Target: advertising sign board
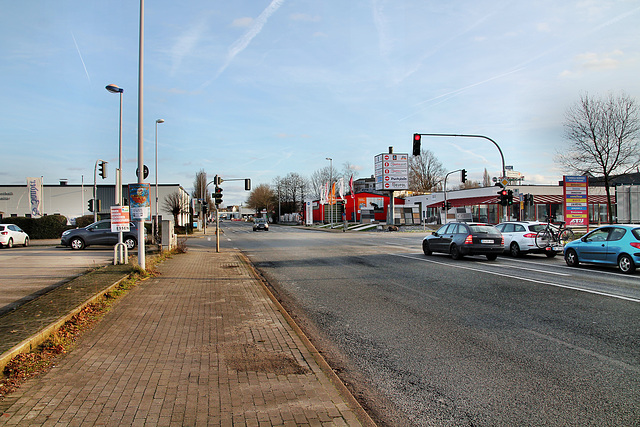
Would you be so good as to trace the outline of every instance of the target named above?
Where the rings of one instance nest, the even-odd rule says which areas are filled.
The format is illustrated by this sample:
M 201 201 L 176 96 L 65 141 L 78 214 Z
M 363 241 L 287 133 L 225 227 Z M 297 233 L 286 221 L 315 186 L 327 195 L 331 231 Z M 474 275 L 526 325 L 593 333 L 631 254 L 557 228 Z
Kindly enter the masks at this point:
M 130 232 L 130 223 L 129 206 L 111 206 L 111 232 Z
M 150 184 L 146 183 L 137 183 L 135 184 L 129 184 L 130 212 L 132 220 L 151 220 L 150 203 Z
M 564 203 L 565 221 L 567 226 L 588 226 L 588 176 L 564 176 Z

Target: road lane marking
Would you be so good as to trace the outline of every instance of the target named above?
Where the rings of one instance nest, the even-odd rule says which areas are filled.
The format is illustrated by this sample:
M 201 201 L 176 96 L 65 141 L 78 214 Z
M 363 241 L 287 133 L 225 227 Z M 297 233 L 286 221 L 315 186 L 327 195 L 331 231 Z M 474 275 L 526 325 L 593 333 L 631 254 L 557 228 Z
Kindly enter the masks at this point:
M 482 272 L 493 275 L 536 283 L 550 286 L 572 290 L 608 297 L 614 298 L 637 303 L 640 303 L 640 299 L 633 298 L 604 292 L 555 283 L 522 277 L 475 268 L 468 267 L 460 265 L 454 265 L 424 258 L 416 258 L 418 257 L 402 254 L 389 254 L 389 255 L 408 258 L 416 260 L 462 269 L 478 272 Z
M 523 331 L 542 339 L 558 344 L 562 345 L 586 355 L 596 358 L 600 360 L 635 372 L 640 374 L 640 368 L 610 357 L 576 345 L 560 339 L 528 329 L 523 329 Z

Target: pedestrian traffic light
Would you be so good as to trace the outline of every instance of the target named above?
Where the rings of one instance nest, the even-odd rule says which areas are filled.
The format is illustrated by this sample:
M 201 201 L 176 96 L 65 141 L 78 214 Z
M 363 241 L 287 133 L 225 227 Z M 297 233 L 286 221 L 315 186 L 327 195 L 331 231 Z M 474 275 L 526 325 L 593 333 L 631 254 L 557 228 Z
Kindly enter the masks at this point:
M 219 187 L 217 187 L 216 186 L 214 195 L 215 203 L 216 205 L 220 205 L 222 202 L 222 193 L 223 189 Z
M 461 172 L 461 182 L 464 183 L 466 182 L 467 173 L 466 169 L 462 169 Z
M 89 212 L 94 212 L 94 201 L 93 199 L 89 199 L 88 204 L 88 208 Z
M 513 203 L 513 192 L 512 190 L 508 190 L 507 195 L 507 205 L 512 205 Z
M 108 162 L 103 161 L 99 161 L 101 162 L 98 165 L 99 175 L 103 178 L 101 179 L 106 179 L 107 177 L 108 171 L 106 166 Z
M 421 134 L 415 133 L 413 137 L 413 155 L 418 157 L 421 153 Z

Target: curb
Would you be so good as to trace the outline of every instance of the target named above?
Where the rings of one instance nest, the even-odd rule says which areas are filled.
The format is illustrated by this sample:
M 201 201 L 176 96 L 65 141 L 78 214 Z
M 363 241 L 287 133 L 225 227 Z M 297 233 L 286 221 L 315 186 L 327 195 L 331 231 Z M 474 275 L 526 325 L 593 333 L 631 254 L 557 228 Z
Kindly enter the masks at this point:
M 249 259 L 242 251 L 238 251 L 242 260 L 249 269 L 268 295 L 271 300 L 279 311 L 301 340 L 323 372 L 329 379 L 352 409 L 363 426 L 376 427 L 377 425 L 341 380 L 325 359 L 308 338 L 303 331 L 280 303 L 265 282 L 265 279 L 258 273 Z

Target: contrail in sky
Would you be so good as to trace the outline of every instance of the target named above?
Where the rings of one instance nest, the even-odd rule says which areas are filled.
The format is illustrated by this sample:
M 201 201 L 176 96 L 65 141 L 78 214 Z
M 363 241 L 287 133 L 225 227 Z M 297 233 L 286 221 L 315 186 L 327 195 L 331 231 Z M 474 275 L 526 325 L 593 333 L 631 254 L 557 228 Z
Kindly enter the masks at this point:
M 88 79 L 89 83 L 91 83 L 90 77 L 87 70 L 85 63 L 83 59 L 77 43 L 74 35 L 72 31 L 71 33 L 72 37 L 77 51 L 79 55 L 81 61 L 86 75 Z
M 230 46 L 228 54 L 224 64 L 221 66 L 213 80 L 220 76 L 238 54 L 242 52 L 249 44 L 260 32 L 272 14 L 276 12 L 284 2 L 286 0 L 272 0 L 265 10 L 260 14 L 251 27 L 241 38 L 237 40 Z M 209 85 L 212 80 L 209 80 L 203 84 L 200 88 L 201 89 Z

